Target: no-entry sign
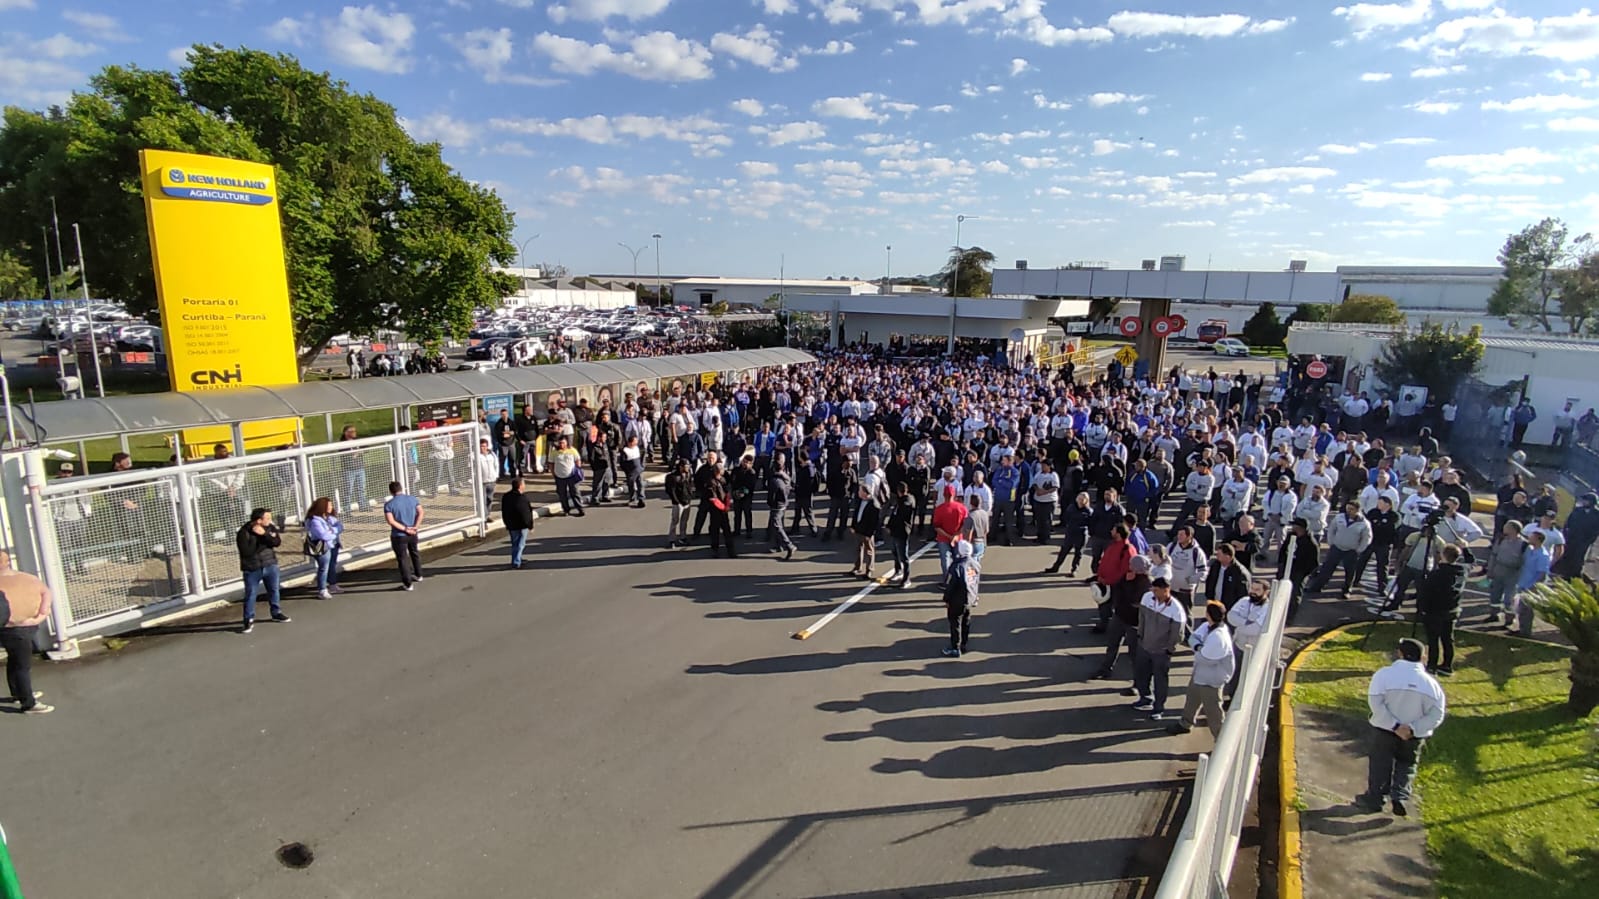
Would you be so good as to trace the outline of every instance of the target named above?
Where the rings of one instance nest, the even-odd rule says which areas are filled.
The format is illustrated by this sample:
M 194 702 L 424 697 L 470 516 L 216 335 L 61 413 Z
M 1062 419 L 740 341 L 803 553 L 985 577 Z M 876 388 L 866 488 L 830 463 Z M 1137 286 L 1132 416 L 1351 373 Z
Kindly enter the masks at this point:
M 1324 361 L 1318 360 L 1314 360 L 1307 364 L 1306 369 L 1307 376 L 1313 379 L 1321 379 L 1327 376 L 1328 370 L 1328 366 Z

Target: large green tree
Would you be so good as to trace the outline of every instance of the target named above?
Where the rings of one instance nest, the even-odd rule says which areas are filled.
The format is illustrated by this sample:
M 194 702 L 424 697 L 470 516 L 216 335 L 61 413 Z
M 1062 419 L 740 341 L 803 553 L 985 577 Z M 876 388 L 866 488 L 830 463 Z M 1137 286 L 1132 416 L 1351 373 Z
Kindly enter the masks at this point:
M 995 260 L 993 253 L 976 246 L 967 248 L 955 247 L 951 249 L 949 260 L 938 276 L 940 283 L 948 294 L 966 297 L 985 297 L 991 295 L 992 283 L 991 267 Z
M 1283 345 L 1286 336 L 1287 326 L 1280 321 L 1275 304 L 1266 301 L 1260 305 L 1252 316 L 1244 324 L 1242 328 L 1243 341 L 1251 346 L 1260 347 L 1279 347 Z
M 1388 325 L 1404 325 L 1406 316 L 1393 299 L 1385 295 L 1367 294 L 1352 294 L 1338 304 L 1332 306 L 1327 321 L 1341 323 L 1370 323 Z
M 418 341 L 465 335 L 474 307 L 493 304 L 516 288 L 516 280 L 491 268 L 515 263 L 511 213 L 492 191 L 469 182 L 442 161 L 438 144 L 416 142 L 406 134 L 391 106 L 282 55 L 196 45 L 179 73 L 111 66 L 93 78 L 88 92 L 73 95 L 66 108 L 35 112 L 8 107 L 0 124 L 0 246 L 28 247 L 30 260 L 53 195 L 62 221 L 80 223 L 94 294 L 123 301 L 136 311 L 154 308 L 156 297 L 139 177 L 138 150 L 149 148 L 191 152 L 264 162 L 276 165 L 293 315 L 303 366 L 335 336 L 401 326 Z
M 1546 218 L 1508 236 L 1499 253 L 1498 260 L 1503 268 L 1501 279 L 1489 299 L 1488 311 L 1514 324 L 1523 319 L 1533 320 L 1547 332 L 1554 332 L 1551 313 L 1557 311 L 1574 334 L 1594 311 L 1579 297 L 1568 315 L 1561 301 L 1563 275 L 1592 250 L 1592 237 L 1588 234 L 1572 237 L 1566 224 L 1558 218 Z
M 1453 396 L 1460 385 L 1480 367 L 1485 352 L 1481 326 L 1474 326 L 1464 333 L 1454 326 L 1446 327 L 1427 321 L 1416 332 L 1395 334 L 1384 346 L 1381 354 L 1373 363 L 1374 370 L 1384 383 L 1395 389 L 1408 384 L 1427 386 L 1431 395 L 1443 400 Z
M 40 297 L 40 283 L 28 265 L 21 259 L 9 252 L 0 252 L 0 300 L 34 299 Z
M 1599 250 L 1588 248 L 1576 260 L 1574 266 L 1559 273 L 1559 300 L 1561 317 L 1568 325 L 1572 335 L 1583 333 L 1585 328 L 1591 331 L 1593 326 L 1599 319 Z

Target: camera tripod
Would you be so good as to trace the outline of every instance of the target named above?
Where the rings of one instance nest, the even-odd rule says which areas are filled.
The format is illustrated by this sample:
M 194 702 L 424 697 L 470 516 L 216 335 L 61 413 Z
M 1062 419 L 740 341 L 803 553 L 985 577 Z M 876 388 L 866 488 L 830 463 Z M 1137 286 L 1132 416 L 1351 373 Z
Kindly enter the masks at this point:
M 1412 626 L 1411 637 L 1415 637 L 1421 621 L 1419 607 L 1421 586 L 1435 566 L 1435 559 L 1438 549 L 1436 545 L 1436 519 L 1430 514 L 1418 533 L 1418 544 L 1425 548 L 1420 576 L 1416 579 L 1418 612 L 1411 620 Z M 1392 598 L 1385 598 L 1380 606 L 1367 605 L 1373 616 L 1368 620 L 1372 625 L 1384 621 L 1404 621 L 1406 616 L 1399 609 L 1404 599 L 1399 587 L 1399 578 L 1397 572 L 1394 581 L 1394 594 Z M 1375 627 L 1368 627 L 1359 647 L 1364 650 Z M 1403 571 L 1408 553 L 1400 557 L 1398 568 Z M 1401 551 L 1405 552 L 1402 544 Z

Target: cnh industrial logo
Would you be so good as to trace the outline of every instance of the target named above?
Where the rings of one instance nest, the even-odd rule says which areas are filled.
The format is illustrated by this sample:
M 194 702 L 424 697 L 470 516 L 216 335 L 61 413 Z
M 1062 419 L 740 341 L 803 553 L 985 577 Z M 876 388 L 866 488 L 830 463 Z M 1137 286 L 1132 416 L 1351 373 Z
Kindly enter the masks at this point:
M 242 366 L 236 365 L 230 370 L 194 370 L 189 375 L 189 379 L 192 384 L 203 387 L 226 386 L 233 384 L 243 384 Z

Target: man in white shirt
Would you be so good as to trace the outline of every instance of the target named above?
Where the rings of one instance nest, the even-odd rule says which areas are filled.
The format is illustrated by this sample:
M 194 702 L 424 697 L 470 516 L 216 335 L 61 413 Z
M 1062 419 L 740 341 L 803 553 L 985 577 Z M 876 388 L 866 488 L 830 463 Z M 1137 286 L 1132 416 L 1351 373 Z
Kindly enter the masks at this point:
M 1552 510 L 1546 510 L 1541 515 L 1536 523 L 1528 526 L 1524 531 L 1524 535 L 1530 539 L 1532 533 L 1536 532 L 1544 534 L 1544 549 L 1549 552 L 1552 564 L 1559 561 L 1563 557 L 1566 547 L 1566 539 L 1560 529 L 1556 525 L 1556 513 Z
M 1296 455 L 1302 455 L 1311 445 L 1317 434 L 1317 429 L 1309 416 L 1302 418 L 1301 424 L 1294 429 L 1292 442 Z
M 1392 508 L 1399 508 L 1401 504 L 1399 493 L 1390 483 L 1388 472 L 1378 472 L 1376 483 L 1369 485 L 1362 490 L 1359 499 L 1362 513 L 1369 516 L 1376 507 L 1379 499 L 1386 496 L 1390 501 Z
M 978 508 L 989 513 L 993 513 L 993 491 L 985 482 L 985 474 L 981 471 L 976 471 L 973 476 L 973 483 L 964 489 L 962 499 L 973 508 Z
M 1445 720 L 1447 698 L 1437 680 L 1425 670 L 1422 661 L 1424 647 L 1418 639 L 1406 638 L 1399 642 L 1394 663 L 1376 672 L 1368 688 L 1369 723 L 1372 727 L 1366 792 L 1355 798 L 1356 805 L 1369 812 L 1380 811 L 1384 798 L 1391 798 L 1393 815 L 1406 816 L 1420 753 L 1426 741 Z

